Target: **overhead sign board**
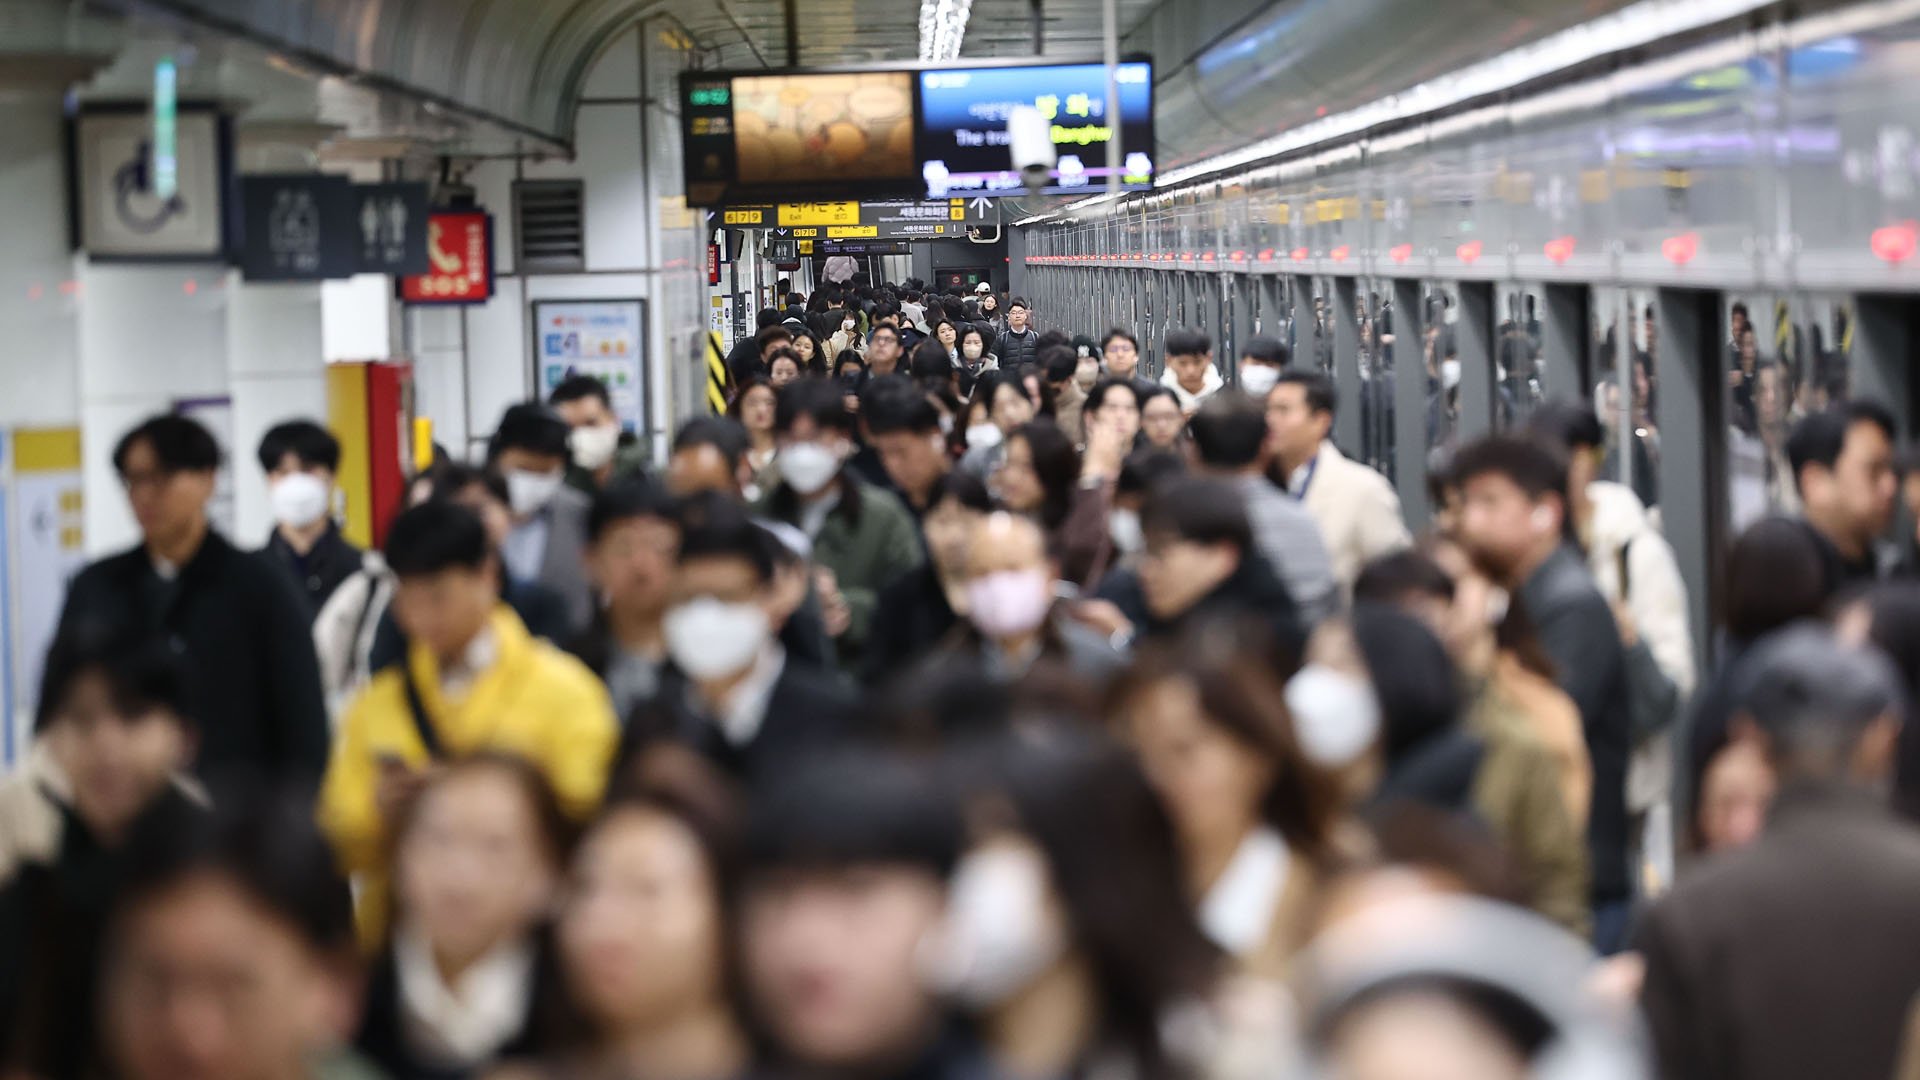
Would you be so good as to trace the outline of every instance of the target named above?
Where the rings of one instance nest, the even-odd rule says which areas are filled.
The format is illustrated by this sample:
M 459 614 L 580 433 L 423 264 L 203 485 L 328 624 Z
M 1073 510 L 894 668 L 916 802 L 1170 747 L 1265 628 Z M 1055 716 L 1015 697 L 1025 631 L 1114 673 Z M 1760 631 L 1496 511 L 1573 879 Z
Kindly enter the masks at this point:
M 430 213 L 428 220 L 428 272 L 400 278 L 400 295 L 404 302 L 416 304 L 467 304 L 484 302 L 493 296 L 494 278 L 491 217 L 483 211 L 446 211 Z
M 998 205 L 993 199 L 977 196 L 937 200 L 877 200 L 817 203 L 795 203 L 727 208 L 721 214 L 727 225 L 773 230 L 777 238 L 788 237 L 801 240 L 866 239 L 936 239 L 966 237 L 969 228 L 998 225 L 1002 219 Z
M 1016 194 L 1026 190 L 1012 159 L 1007 119 L 1016 107 L 1034 107 L 1047 119 L 1060 159 L 1044 190 L 1052 194 L 1103 190 L 1108 182 L 1107 147 L 1118 141 L 1123 152 L 1117 179 L 1129 189 L 1150 188 L 1154 174 L 1153 74 L 1150 60 L 1132 58 L 1114 68 L 1118 115 L 1108 117 L 1108 68 L 1102 64 L 1011 64 L 856 70 L 689 72 L 680 75 L 686 202 L 703 208 L 777 201 L 782 198 L 905 198 L 913 195 Z M 741 227 L 762 224 L 741 217 L 724 223 Z M 852 222 L 818 221 L 820 227 L 851 226 Z
M 398 275 L 423 274 L 431 268 L 427 247 L 429 204 L 428 188 L 424 182 L 354 185 L 354 227 L 357 238 L 359 272 Z
M 355 230 L 348 225 L 355 211 L 352 182 L 343 176 L 316 173 L 249 175 L 240 180 L 244 226 L 238 261 L 244 279 L 251 281 L 310 281 L 351 277 L 356 271 Z

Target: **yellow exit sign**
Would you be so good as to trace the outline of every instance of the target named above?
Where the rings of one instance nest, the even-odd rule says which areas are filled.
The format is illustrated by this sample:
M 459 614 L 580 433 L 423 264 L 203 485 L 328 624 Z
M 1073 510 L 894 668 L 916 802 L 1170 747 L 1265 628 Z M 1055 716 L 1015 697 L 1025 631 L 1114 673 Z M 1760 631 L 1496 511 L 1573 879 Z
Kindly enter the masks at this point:
M 729 226 L 742 225 L 759 225 L 763 223 L 764 212 L 760 210 L 726 210 L 724 214 L 724 224 Z
M 877 226 L 845 226 L 841 227 L 829 227 L 827 233 L 828 239 L 871 238 L 877 238 L 879 231 Z
M 860 203 L 855 201 L 779 204 L 777 211 L 777 224 L 782 227 L 801 226 L 842 226 L 857 225 L 860 220 Z

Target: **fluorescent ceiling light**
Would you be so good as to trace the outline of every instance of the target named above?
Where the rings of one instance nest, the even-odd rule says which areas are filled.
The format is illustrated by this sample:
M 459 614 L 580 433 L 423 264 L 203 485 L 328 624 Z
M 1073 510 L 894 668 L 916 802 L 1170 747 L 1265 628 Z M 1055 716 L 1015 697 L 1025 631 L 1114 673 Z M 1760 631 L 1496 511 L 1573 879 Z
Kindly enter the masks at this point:
M 922 0 L 919 20 L 920 38 L 920 59 L 924 61 L 939 61 L 952 60 L 958 57 L 965 34 L 973 0 Z

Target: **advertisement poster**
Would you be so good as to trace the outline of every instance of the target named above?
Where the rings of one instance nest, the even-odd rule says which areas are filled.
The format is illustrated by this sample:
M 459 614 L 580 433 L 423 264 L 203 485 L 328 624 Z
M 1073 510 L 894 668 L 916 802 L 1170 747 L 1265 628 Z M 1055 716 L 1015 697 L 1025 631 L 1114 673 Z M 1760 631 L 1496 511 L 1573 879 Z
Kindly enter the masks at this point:
M 585 374 L 601 380 L 609 390 L 613 411 L 625 430 L 637 433 L 646 429 L 645 381 L 645 304 L 640 299 L 593 301 L 540 301 L 533 304 L 536 374 L 542 399 L 570 375 Z
M 28 728 L 45 653 L 52 639 L 64 601 L 66 584 L 85 564 L 81 442 L 79 428 L 20 429 L 13 432 L 9 449 L 12 462 L 11 494 L 0 530 L 0 544 L 9 550 L 16 589 L 11 598 L 11 657 L 0 657 L 0 666 L 10 661 L 14 688 L 10 701 L 20 707 L 6 750 L 17 760 L 23 731 Z

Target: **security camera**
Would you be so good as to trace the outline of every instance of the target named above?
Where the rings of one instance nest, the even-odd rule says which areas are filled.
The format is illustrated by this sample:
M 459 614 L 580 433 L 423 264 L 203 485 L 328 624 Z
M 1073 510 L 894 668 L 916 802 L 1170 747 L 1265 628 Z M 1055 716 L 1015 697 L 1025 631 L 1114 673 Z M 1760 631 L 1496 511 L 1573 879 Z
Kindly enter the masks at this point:
M 1035 107 L 1022 105 L 1014 108 L 1008 116 L 1008 131 L 1012 162 L 1028 188 L 1037 191 L 1047 185 L 1057 160 L 1057 153 L 1052 139 L 1050 122 Z

